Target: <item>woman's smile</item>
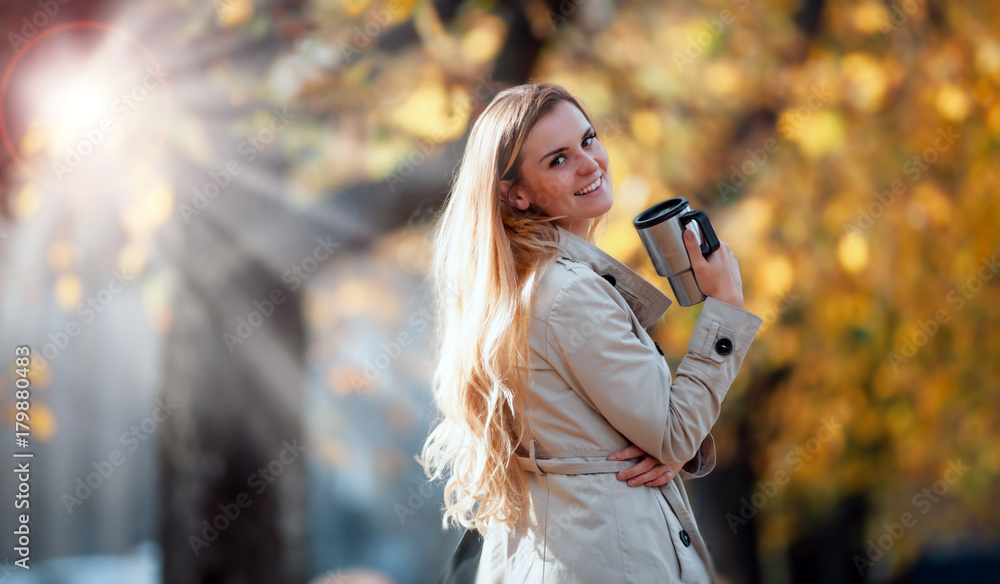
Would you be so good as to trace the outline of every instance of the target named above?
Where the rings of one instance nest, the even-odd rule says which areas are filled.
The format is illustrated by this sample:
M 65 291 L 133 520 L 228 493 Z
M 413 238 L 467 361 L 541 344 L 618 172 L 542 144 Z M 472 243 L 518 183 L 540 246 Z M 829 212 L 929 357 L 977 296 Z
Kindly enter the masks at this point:
M 573 194 L 578 197 L 596 194 L 599 192 L 604 183 L 603 178 L 603 173 L 595 181 L 583 189 Z

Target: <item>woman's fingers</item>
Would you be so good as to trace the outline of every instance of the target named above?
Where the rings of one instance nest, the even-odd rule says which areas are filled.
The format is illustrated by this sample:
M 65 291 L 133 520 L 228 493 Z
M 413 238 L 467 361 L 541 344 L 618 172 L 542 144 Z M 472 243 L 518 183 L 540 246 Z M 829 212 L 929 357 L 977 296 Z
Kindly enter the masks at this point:
M 662 464 L 655 458 L 647 456 L 640 462 L 626 470 L 618 473 L 617 478 L 624 481 L 631 487 L 643 485 L 650 487 L 658 487 L 669 483 L 676 475 L 683 466 L 682 464 Z
M 670 482 L 683 465 L 679 464 L 662 464 L 656 459 L 635 445 L 631 445 L 609 455 L 608 460 L 624 460 L 642 456 L 642 460 L 629 468 L 617 473 L 616 478 L 621 481 L 627 481 L 628 486 L 637 486 L 658 487 Z
M 698 242 L 697 237 L 693 231 L 689 229 L 684 229 L 683 239 L 692 267 L 704 269 L 708 262 L 701 252 L 700 244 Z
M 610 460 L 625 460 L 647 455 L 647 453 L 637 446 L 631 445 L 619 451 L 611 453 L 608 458 Z
M 646 456 L 640 462 L 625 470 L 619 472 L 616 476 L 620 481 L 630 481 L 630 486 L 637 484 L 629 480 L 648 471 L 657 465 L 658 461 L 650 456 Z
M 693 234 L 685 230 L 684 240 L 692 266 L 698 286 L 704 294 L 741 308 L 743 304 L 742 283 L 738 264 L 730 246 L 724 241 L 720 242 L 720 248 L 706 259 L 702 254 Z
M 662 465 L 665 469 L 662 475 L 658 478 L 645 483 L 645 486 L 650 487 L 658 487 L 669 483 L 683 467 L 683 464 L 679 463 L 667 464 Z
M 674 471 L 667 470 L 661 475 L 657 478 L 650 480 L 644 484 L 644 486 L 652 488 L 658 487 L 667 484 L 672 480 L 675 475 Z
M 673 465 L 659 464 L 657 460 L 650 458 L 653 465 L 650 469 L 627 481 L 629 486 L 637 486 L 644 485 L 648 487 L 657 487 L 668 483 L 674 476 L 677 470 Z
M 672 475 L 665 465 L 658 465 L 649 471 L 635 478 L 634 486 L 638 486 L 643 485 L 649 487 L 655 487 L 670 481 L 668 479 L 664 481 L 663 479 L 665 475 Z

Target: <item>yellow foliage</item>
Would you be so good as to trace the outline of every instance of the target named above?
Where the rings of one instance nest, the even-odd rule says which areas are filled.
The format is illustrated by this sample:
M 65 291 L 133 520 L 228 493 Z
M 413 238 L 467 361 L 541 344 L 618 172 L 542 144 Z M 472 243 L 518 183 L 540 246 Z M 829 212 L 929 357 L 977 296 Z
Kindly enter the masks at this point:
M 630 124 L 632 133 L 639 144 L 649 147 L 653 147 L 660 141 L 661 133 L 661 124 L 656 112 L 646 109 L 638 110 L 631 115 Z
M 798 143 L 801 151 L 808 159 L 814 160 L 826 154 L 838 151 L 843 145 L 845 139 L 843 125 L 840 115 L 831 111 L 820 111 L 811 115 L 807 115 L 805 120 L 801 122 L 801 130 L 795 135 L 795 139 Z M 797 109 L 794 113 L 785 114 L 785 119 L 802 115 Z
M 18 219 L 24 220 L 30 218 L 37 210 L 41 202 L 41 193 L 38 187 L 32 182 L 28 182 L 17 192 L 13 198 L 13 210 Z
M 964 91 L 960 88 L 952 84 L 948 84 L 941 87 L 936 95 L 935 105 L 941 116 L 948 120 L 959 122 L 963 120 L 968 114 L 970 107 L 970 100 Z
M 863 53 L 853 53 L 843 57 L 842 66 L 845 76 L 848 80 L 848 89 L 847 98 L 854 106 L 863 111 L 870 112 L 875 111 L 880 108 L 887 89 L 887 79 L 879 63 L 870 55 Z
M 460 44 L 460 51 L 463 56 L 475 63 L 490 62 L 501 48 L 506 34 L 506 25 L 503 20 L 494 16 L 482 15 L 477 20 L 475 25 L 462 38 Z
M 753 467 L 761 479 L 781 465 L 785 451 L 813 437 L 824 415 L 840 419 L 845 431 L 824 445 L 755 521 L 775 549 L 794 537 L 809 515 L 827 513 L 846 493 L 859 492 L 877 503 L 871 517 L 893 516 L 917 488 L 937 479 L 942 461 L 977 452 L 979 465 L 952 500 L 963 514 L 992 512 L 988 478 L 1000 470 L 1000 443 L 988 434 L 998 423 L 1000 365 L 994 363 L 1000 319 L 994 292 L 1000 276 L 976 282 L 984 257 L 997 253 L 995 185 L 1000 184 L 995 144 L 1000 131 L 1000 8 L 992 3 L 939 3 L 940 18 L 930 19 L 923 7 L 897 27 L 892 2 L 862 0 L 825 4 L 816 33 L 803 31 L 796 18 L 800 3 L 782 2 L 766 5 L 620 2 L 609 17 L 588 4 L 554 28 L 543 3 L 526 3 L 532 34 L 545 45 L 531 64 L 529 79 L 561 83 L 585 103 L 610 157 L 615 200 L 601 247 L 623 260 L 639 262 L 638 272 L 670 293 L 646 260 L 630 220 L 643 208 L 678 194 L 706 212 L 741 262 L 747 309 L 767 318 L 725 406 L 717 437 L 720 461 L 744 451 L 732 443 L 741 424 L 749 426 Z M 332 97 L 342 115 L 336 138 L 316 141 L 324 146 L 319 162 L 299 163 L 317 183 L 348 184 L 359 176 L 381 181 L 419 137 L 451 148 L 486 103 L 469 99 L 476 75 L 490 75 L 510 33 L 491 8 L 463 3 L 450 23 L 427 2 L 412 11 L 420 45 L 388 57 L 371 48 L 334 79 L 345 87 Z M 331 320 L 358 315 L 385 324 L 406 316 L 397 300 L 367 276 L 352 274 L 306 311 L 311 318 Z M 690 312 L 672 310 L 653 332 L 670 358 L 683 354 L 694 322 Z M 421 235 L 386 240 L 388 264 L 415 275 L 424 270 Z M 930 516 L 896 549 L 904 560 L 936 538 Z M 935 332 L 901 362 L 892 355 L 936 325 Z M 715 33 L 709 25 L 725 6 L 736 17 Z M 329 371 L 327 383 L 343 388 L 348 371 Z M 775 371 L 781 373 L 777 387 L 760 387 Z M 355 23 L 336 23 L 342 34 Z M 970 282 L 979 292 L 961 293 Z
M 852 234 L 844 234 L 840 239 L 837 249 L 837 257 L 840 264 L 846 271 L 852 274 L 857 274 L 867 267 L 869 259 L 869 249 L 868 244 L 865 238 L 861 236 Z
M 69 270 L 77 260 L 76 255 L 76 248 L 72 241 L 64 240 L 57 240 L 52 242 L 49 248 L 47 258 L 49 268 L 55 271 L 62 271 Z
M 56 280 L 54 294 L 57 306 L 66 313 L 71 313 L 76 310 L 83 297 L 83 286 L 78 276 L 71 273 L 62 273 Z
M 254 4 L 252 0 L 221 0 L 213 3 L 217 11 L 217 16 L 221 25 L 225 27 L 234 27 L 247 21 L 251 18 L 254 12 Z

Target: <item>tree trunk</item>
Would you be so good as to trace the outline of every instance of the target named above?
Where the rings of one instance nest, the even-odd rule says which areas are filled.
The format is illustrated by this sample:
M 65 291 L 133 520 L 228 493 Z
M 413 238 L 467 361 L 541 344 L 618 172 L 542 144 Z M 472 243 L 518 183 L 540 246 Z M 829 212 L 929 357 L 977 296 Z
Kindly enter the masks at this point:
M 247 197 L 228 192 L 229 199 L 218 198 L 186 226 L 179 217 L 168 229 L 165 247 L 171 252 L 175 273 L 171 328 L 166 339 L 164 399 L 179 407 L 165 424 L 161 449 L 160 535 L 163 552 L 163 581 L 168 584 L 225 583 L 300 583 L 306 580 L 305 514 L 306 474 L 301 409 L 304 333 L 300 313 L 300 297 L 279 280 L 284 267 L 275 272 L 260 258 L 269 256 L 231 235 L 238 224 L 242 233 L 281 232 L 273 223 L 264 227 L 247 209 Z M 276 291 L 281 291 L 286 300 L 266 308 Z

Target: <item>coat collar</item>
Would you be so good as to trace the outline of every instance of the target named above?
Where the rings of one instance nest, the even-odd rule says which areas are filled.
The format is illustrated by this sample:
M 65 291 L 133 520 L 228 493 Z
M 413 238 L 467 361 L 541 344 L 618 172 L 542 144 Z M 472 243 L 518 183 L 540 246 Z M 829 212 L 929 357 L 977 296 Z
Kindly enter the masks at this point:
M 630 268 L 593 244 L 560 226 L 557 226 L 559 237 L 558 244 L 566 257 L 588 264 L 595 272 L 605 278 L 609 275 L 614 279 L 613 284 L 629 305 L 642 326 L 646 328 L 657 322 L 673 301 L 652 284 L 644 279 Z

